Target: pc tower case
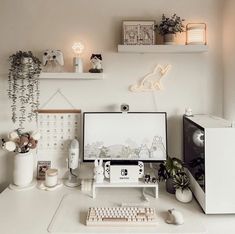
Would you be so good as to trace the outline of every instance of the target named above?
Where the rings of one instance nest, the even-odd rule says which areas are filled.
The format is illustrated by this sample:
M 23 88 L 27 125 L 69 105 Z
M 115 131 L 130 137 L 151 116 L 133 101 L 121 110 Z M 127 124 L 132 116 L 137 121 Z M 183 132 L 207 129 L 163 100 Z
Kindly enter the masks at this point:
M 235 213 L 235 128 L 231 128 L 231 123 L 223 119 L 217 117 L 205 115 L 197 115 L 190 117 L 184 116 L 183 119 L 184 151 L 184 161 L 188 169 L 191 182 L 191 186 L 192 192 L 206 214 L 218 214 Z

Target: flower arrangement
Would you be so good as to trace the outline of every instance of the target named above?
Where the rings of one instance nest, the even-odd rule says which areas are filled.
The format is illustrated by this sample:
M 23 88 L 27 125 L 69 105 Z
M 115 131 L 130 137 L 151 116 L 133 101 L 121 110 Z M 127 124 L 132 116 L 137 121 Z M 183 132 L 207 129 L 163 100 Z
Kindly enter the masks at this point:
M 31 149 L 35 149 L 37 146 L 39 138 L 40 140 L 40 136 L 39 132 L 36 131 L 31 133 L 27 132 L 23 133 L 18 129 L 8 134 L 8 140 L 2 139 L 2 148 L 10 152 L 24 153 L 28 153 Z
M 9 88 L 8 89 L 8 94 L 9 98 L 12 102 L 11 106 L 12 112 L 12 120 L 15 124 L 19 120 L 19 127 L 23 129 L 23 123 L 27 120 L 32 121 L 33 118 L 37 116 L 36 109 L 38 109 L 39 103 L 39 80 L 38 78 L 40 74 L 41 70 L 41 63 L 37 57 L 33 56 L 32 51 L 26 52 L 19 51 L 9 57 L 10 67 L 8 77 Z
M 163 36 L 167 34 L 175 34 L 179 32 L 183 32 L 185 27 L 184 27 L 183 23 L 184 19 L 182 19 L 178 16 L 175 14 L 172 15 L 171 18 L 166 17 L 163 13 L 162 18 L 162 19 L 160 23 L 161 24 L 155 25 L 155 31 L 157 31 Z

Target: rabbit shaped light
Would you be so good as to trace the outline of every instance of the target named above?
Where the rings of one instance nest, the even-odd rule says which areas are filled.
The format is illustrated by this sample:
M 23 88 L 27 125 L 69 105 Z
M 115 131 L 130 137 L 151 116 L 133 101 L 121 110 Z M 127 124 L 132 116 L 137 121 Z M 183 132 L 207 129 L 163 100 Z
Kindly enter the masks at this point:
M 94 166 L 94 181 L 97 183 L 103 183 L 104 179 L 104 172 L 103 163 L 103 159 L 95 159 L 94 164 L 95 168 Z
M 171 69 L 171 65 L 169 64 L 165 66 L 161 66 L 159 63 L 155 68 L 154 71 L 146 75 L 142 80 L 142 81 L 130 86 L 130 91 L 135 92 L 154 91 L 158 90 L 162 90 L 163 88 L 161 83 L 161 79 L 166 76 L 170 69 Z

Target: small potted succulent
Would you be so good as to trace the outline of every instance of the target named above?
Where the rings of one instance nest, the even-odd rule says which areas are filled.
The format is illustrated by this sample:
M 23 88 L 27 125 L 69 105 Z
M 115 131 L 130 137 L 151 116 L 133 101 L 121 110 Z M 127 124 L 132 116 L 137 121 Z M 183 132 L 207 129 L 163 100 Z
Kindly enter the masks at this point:
M 173 183 L 173 179 L 175 175 L 183 171 L 183 164 L 181 160 L 180 159 L 168 157 L 166 161 L 160 165 L 158 172 L 158 180 L 161 181 L 166 181 L 166 189 L 169 193 L 173 194 L 175 193 L 175 189 Z
M 41 72 L 41 63 L 38 58 L 33 55 L 31 51 L 27 52 L 19 51 L 9 57 L 10 67 L 8 77 L 8 85 L 9 83 L 8 94 L 10 101 L 11 99 L 12 119 L 13 123 L 19 123 L 19 128 L 23 129 L 23 125 L 26 120 L 30 121 L 37 116 L 37 111 L 39 104 L 39 76 Z
M 164 39 L 164 44 L 168 45 L 175 44 L 175 35 L 184 31 L 185 26 L 183 24 L 184 19 L 182 19 L 178 16 L 175 14 L 173 14 L 170 18 L 166 17 L 163 13 L 162 18 L 160 24 L 155 25 L 155 31 L 159 32 L 163 37 Z
M 181 202 L 186 203 L 190 202 L 192 199 L 192 193 L 189 186 L 190 186 L 190 182 L 189 178 L 185 172 L 181 172 L 177 174 L 176 174 L 173 179 L 173 183 L 176 190 L 176 191 L 175 195 L 177 200 Z
M 40 137 L 40 134 L 37 132 L 31 132 L 33 133 L 26 132 L 22 132 L 18 129 L 8 134 L 8 140 L 2 139 L 2 148 L 10 152 L 15 152 L 14 159 L 13 184 L 20 187 L 26 187 L 32 182 L 33 178 L 34 160 L 34 156 L 32 152 L 32 150 L 36 148 Z

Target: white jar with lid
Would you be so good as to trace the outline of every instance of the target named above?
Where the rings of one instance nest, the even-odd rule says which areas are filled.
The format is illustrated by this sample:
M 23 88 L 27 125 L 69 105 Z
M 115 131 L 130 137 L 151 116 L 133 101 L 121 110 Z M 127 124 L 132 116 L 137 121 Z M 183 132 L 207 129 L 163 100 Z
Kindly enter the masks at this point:
M 45 186 L 49 187 L 53 187 L 57 185 L 58 183 L 58 170 L 56 169 L 49 169 L 46 171 L 45 180 Z

